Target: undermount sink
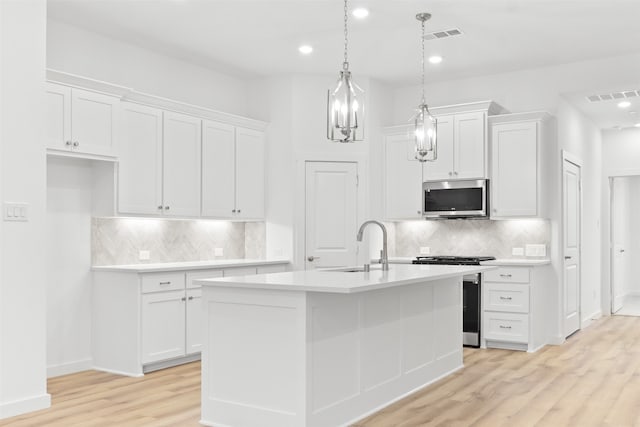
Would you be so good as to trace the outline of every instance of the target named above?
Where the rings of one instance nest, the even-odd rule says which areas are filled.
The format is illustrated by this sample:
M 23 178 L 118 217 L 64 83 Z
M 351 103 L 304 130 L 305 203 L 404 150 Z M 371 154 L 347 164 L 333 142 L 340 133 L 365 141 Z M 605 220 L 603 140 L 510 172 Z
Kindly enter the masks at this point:
M 322 271 L 335 272 L 365 272 L 365 268 L 362 266 L 354 266 L 356 267 L 351 267 L 335 268 L 324 270 Z M 370 267 L 370 271 L 381 271 L 383 267 L 379 266 L 372 267 L 374 266 Z

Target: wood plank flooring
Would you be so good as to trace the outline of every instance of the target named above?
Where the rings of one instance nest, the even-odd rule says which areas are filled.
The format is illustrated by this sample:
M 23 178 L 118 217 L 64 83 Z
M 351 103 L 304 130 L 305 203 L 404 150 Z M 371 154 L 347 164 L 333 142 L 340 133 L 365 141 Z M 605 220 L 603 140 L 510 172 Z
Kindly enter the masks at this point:
M 640 317 L 613 316 L 601 319 L 585 330 L 578 333 L 563 346 L 548 346 L 534 354 L 501 350 L 485 350 L 465 349 L 465 368 L 429 387 L 402 400 L 358 423 L 353 427 L 476 426 L 504 427 L 537 426 L 609 426 L 613 427 L 640 426 Z M 0 426 L 20 427 L 25 426 L 166 426 L 189 427 L 199 425 L 200 407 L 200 362 L 148 374 L 143 378 L 130 378 L 92 371 L 50 379 L 49 388 L 53 403 L 50 409 L 0 421 Z

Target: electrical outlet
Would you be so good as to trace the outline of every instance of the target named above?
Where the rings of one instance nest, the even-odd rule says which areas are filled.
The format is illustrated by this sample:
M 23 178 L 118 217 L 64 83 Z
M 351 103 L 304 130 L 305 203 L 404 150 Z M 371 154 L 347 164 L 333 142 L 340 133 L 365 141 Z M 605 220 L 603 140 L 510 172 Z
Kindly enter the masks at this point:
M 214 248 L 214 256 L 223 256 L 223 248 Z
M 420 247 L 420 255 L 429 255 L 430 253 L 430 247 Z
M 139 253 L 139 260 L 143 261 L 145 260 L 149 260 L 150 258 L 150 251 L 146 250 L 140 250 Z
M 531 257 L 535 256 L 539 257 L 546 256 L 546 245 L 542 244 L 528 244 L 525 246 L 526 256 L 531 256 Z
M 524 254 L 524 248 L 520 247 L 516 247 L 512 248 L 512 255 L 515 256 L 523 256 Z

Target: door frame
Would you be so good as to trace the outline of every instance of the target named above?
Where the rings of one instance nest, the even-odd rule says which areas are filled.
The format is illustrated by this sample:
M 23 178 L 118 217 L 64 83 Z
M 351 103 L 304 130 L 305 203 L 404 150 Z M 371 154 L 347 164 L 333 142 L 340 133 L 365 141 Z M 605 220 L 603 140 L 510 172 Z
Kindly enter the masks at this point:
M 640 169 L 632 169 L 630 170 L 618 170 L 610 171 L 605 174 L 608 185 L 603 186 L 609 193 L 607 198 L 603 193 L 602 200 L 607 200 L 609 204 L 608 209 L 603 209 L 609 217 L 604 219 L 609 224 L 603 224 L 603 229 L 608 235 L 603 236 L 602 241 L 608 244 L 608 249 L 603 257 L 603 264 L 602 268 L 604 272 L 603 276 L 601 294 L 602 296 L 601 307 L 603 315 L 612 315 L 613 297 L 613 258 L 614 254 L 613 231 L 613 217 L 612 213 L 613 205 L 613 193 L 612 188 L 613 182 L 613 178 L 640 176 Z
M 560 316 L 561 336 L 563 341 L 566 340 L 565 316 L 566 288 L 564 266 L 564 248 L 566 247 L 565 218 L 565 190 L 564 185 L 565 163 L 568 162 L 572 163 L 580 168 L 579 193 L 579 205 L 580 209 L 579 218 L 580 223 L 578 228 L 579 238 L 579 246 L 578 251 L 580 263 L 578 273 L 579 277 L 578 296 L 578 302 L 579 330 L 583 329 L 582 312 L 582 256 L 583 234 L 583 200 L 582 181 L 583 163 L 580 158 L 565 150 L 561 150 L 561 174 L 560 178 L 561 196 L 561 234 L 560 238 L 561 244 L 561 249 L 559 252 L 561 271 L 560 279 L 561 285 L 560 294 L 561 294 L 559 311 L 561 315 Z
M 304 270 L 305 266 L 306 240 L 305 236 L 306 224 L 306 162 L 351 163 L 356 163 L 359 182 L 357 189 L 357 225 L 363 223 L 369 212 L 368 190 L 369 174 L 367 154 L 353 153 L 337 153 L 305 153 L 296 155 L 296 177 L 294 201 L 294 227 L 293 270 Z M 365 237 L 364 242 L 359 245 L 360 249 L 357 254 L 357 263 L 363 263 L 365 259 L 369 255 L 367 238 Z

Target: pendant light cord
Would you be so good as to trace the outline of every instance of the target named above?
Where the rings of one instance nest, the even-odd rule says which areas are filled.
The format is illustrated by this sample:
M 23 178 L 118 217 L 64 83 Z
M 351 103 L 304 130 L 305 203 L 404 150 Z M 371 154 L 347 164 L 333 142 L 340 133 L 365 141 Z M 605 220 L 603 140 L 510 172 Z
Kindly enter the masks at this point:
M 344 0 L 344 57 L 343 68 L 346 72 L 347 71 L 349 66 L 348 59 L 348 11 L 347 0 Z
M 422 67 L 422 74 L 421 78 L 422 86 L 422 103 L 424 106 L 425 102 L 425 37 L 424 39 L 425 31 L 425 20 L 422 20 L 421 24 L 422 30 L 422 36 L 421 40 L 422 48 L 422 59 L 421 63 Z

